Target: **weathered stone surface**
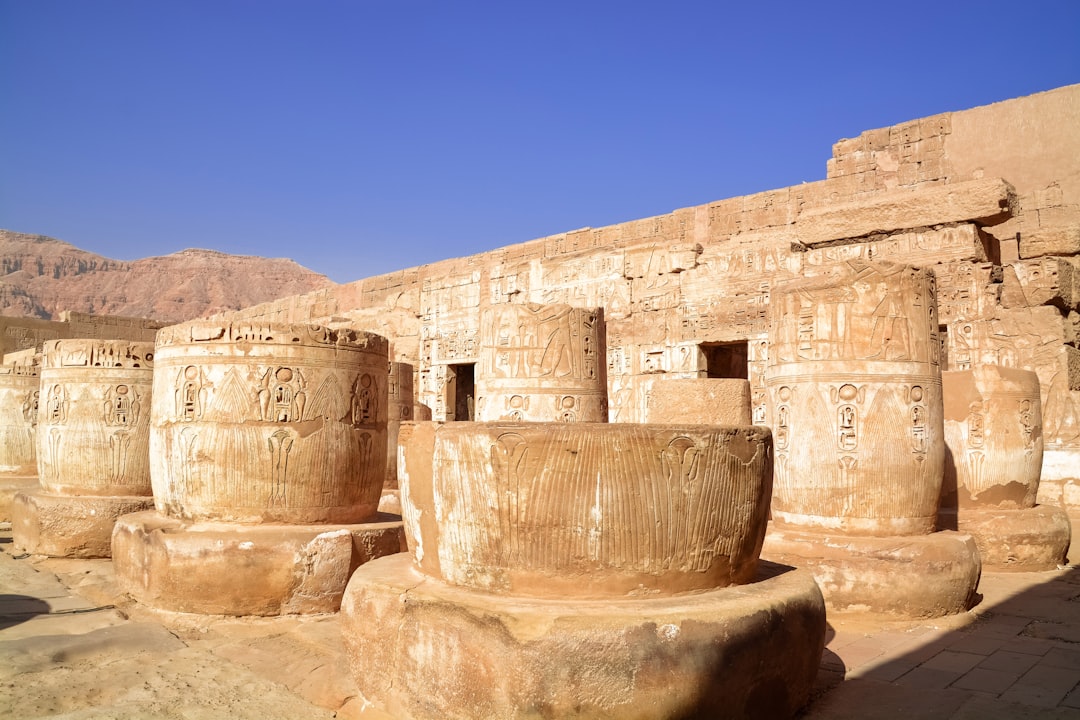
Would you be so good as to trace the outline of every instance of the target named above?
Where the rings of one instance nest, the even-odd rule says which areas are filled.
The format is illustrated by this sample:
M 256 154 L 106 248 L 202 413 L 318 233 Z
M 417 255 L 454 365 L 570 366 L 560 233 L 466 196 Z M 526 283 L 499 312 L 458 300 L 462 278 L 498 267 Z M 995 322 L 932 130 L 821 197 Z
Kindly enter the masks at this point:
M 938 329 L 933 276 L 928 272 L 904 266 L 853 261 L 836 267 L 835 275 L 788 282 L 774 286 L 766 378 L 775 434 L 776 472 L 772 513 L 775 522 L 876 535 L 921 534 L 933 530 L 944 463 Z
M 1054 305 L 1061 308 L 1068 309 L 1075 307 L 1078 299 L 1074 295 L 1074 267 L 1068 258 L 1044 257 L 1028 260 L 1021 260 L 1005 267 L 1001 301 L 1003 308 L 1031 307 L 1041 305 Z
M 760 556 L 765 560 L 806 569 L 812 572 L 824 596 L 830 612 L 874 612 L 909 617 L 937 617 L 967 611 L 976 600 L 976 590 L 981 572 L 980 558 L 975 541 L 968 535 L 951 532 L 889 537 L 870 537 L 786 527 L 769 531 Z
M 1025 259 L 1046 256 L 1071 256 L 1080 254 L 1080 223 L 1061 226 L 1052 226 L 1021 232 L 1019 243 L 1019 257 Z
M 38 421 L 39 367 L 32 365 L 0 365 L 0 476 L 21 476 L 37 474 L 36 446 L 36 426 Z
M 419 424 L 401 432 L 405 461 L 402 473 L 403 510 L 413 555 L 421 571 L 456 585 L 503 593 L 584 598 L 629 595 L 667 595 L 679 591 L 709 589 L 752 580 L 765 526 L 771 481 L 771 435 L 766 428 L 670 425 L 523 423 Z
M 1040 505 L 1015 509 L 999 507 L 986 507 L 943 510 L 939 516 L 939 524 L 942 528 L 953 529 L 971 536 L 977 545 L 983 569 L 993 571 L 1010 571 L 1037 572 L 1051 570 L 1064 565 L 1071 540 L 1071 523 L 1066 511 L 1060 507 Z
M 12 506 L 15 496 L 20 493 L 29 493 L 39 488 L 38 478 L 36 474 L 25 476 L 0 476 L 0 522 L 12 521 Z
M 1042 419 L 1038 377 L 1033 372 L 992 365 L 979 365 L 971 370 L 942 372 L 945 436 L 948 451 L 942 493 L 942 506 L 946 508 L 990 506 L 1017 509 L 1034 507 L 1043 457 Z
M 112 537 L 114 565 L 119 588 L 144 603 L 160 609 L 191 613 L 231 615 L 269 615 L 337 612 L 348 578 L 357 567 L 375 557 L 400 552 L 405 548 L 401 520 L 377 515 L 370 522 L 340 526 L 267 524 L 248 525 L 214 522 L 186 522 L 164 517 L 158 512 L 138 512 L 119 519 Z
M 1016 190 L 1007 182 L 999 178 L 948 184 L 919 190 L 899 189 L 867 197 L 856 201 L 807 210 L 799 214 L 796 224 L 797 238 L 802 244 L 811 247 L 834 241 L 927 226 L 968 221 L 983 225 L 993 225 L 1011 217 L 1017 210 Z
M 692 379 L 671 378 L 655 380 L 649 389 L 644 421 L 648 423 L 666 423 L 720 425 L 748 425 L 752 423 L 750 383 L 746 380 L 710 378 Z
M 224 324 L 207 321 L 167 328 L 159 332 L 153 427 L 151 433 L 154 494 L 158 510 L 175 518 L 245 522 L 348 523 L 364 521 L 376 512 L 386 468 L 387 378 L 387 343 L 377 335 L 303 325 Z
M 37 431 L 39 480 L 43 489 L 50 493 L 61 495 L 129 496 L 151 494 L 149 459 L 149 429 L 154 350 L 153 344 L 121 341 L 69 339 L 46 342 L 44 347 Z
M 506 304 L 483 311 L 481 315 L 479 372 L 476 378 L 476 421 L 525 421 L 602 422 L 607 420 L 607 392 L 602 351 L 603 345 L 603 314 L 596 310 L 575 308 L 565 305 L 528 305 Z
M 144 511 L 153 507 L 153 498 L 146 496 L 84 496 L 55 495 L 41 490 L 16 494 L 12 506 L 13 544 L 29 553 L 61 557 L 106 558 L 111 556 L 111 538 L 115 521 L 126 514 Z
M 791 716 L 807 701 L 823 646 L 824 608 L 817 586 L 805 571 L 789 570 L 747 585 L 675 597 L 588 601 L 573 599 L 530 600 L 483 593 L 450 586 L 417 572 L 405 556 L 378 559 L 359 569 L 349 584 L 342 606 L 343 633 L 353 673 L 364 696 L 399 719 L 530 718 L 534 717 L 639 719 L 665 717 L 754 718 Z

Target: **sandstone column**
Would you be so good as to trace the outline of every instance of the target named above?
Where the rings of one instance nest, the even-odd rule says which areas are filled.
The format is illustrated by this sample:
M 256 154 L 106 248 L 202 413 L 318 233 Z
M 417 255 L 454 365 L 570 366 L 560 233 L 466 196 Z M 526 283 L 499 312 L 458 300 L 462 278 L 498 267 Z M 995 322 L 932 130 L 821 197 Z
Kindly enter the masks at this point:
M 775 484 L 772 508 L 774 530 L 766 541 L 764 557 L 814 569 L 831 608 L 853 607 L 912 615 L 948 614 L 965 610 L 973 597 L 980 570 L 973 542 L 967 536 L 934 533 L 945 455 L 938 330 L 934 278 L 931 272 L 905 266 L 854 260 L 834 267 L 829 275 L 780 283 L 772 288 L 767 385 L 776 440 Z
M 694 425 L 478 422 L 474 423 L 409 423 L 402 426 L 402 500 L 410 554 L 378 559 L 355 572 L 342 603 L 343 629 L 354 677 L 366 699 L 398 718 L 535 717 L 537 713 L 559 718 L 790 717 L 807 700 L 824 644 L 824 603 L 810 573 L 798 570 L 761 572 L 757 564 L 771 486 L 771 435 L 767 428 Z
M 39 387 L 40 357 L 30 353 L 10 353 L 4 357 L 4 364 L 0 365 L 0 521 L 12 520 L 11 507 L 16 493 L 32 491 L 37 485 L 36 433 Z M 26 355 L 19 358 L 15 355 Z
M 1070 540 L 1070 522 L 1064 508 L 1036 505 L 1043 451 L 1040 388 L 1036 373 L 994 365 L 979 365 L 969 370 L 943 372 L 945 435 L 948 452 L 938 525 L 971 534 L 977 543 L 985 569 L 1033 571 L 1048 570 L 1064 564 Z
M 154 352 L 153 344 L 112 340 L 68 339 L 44 343 L 36 436 L 40 490 L 15 496 L 13 531 L 15 543 L 30 552 L 56 556 L 109 557 L 112 527 L 119 516 L 152 507 L 148 443 Z
M 366 559 L 401 549 L 401 525 L 376 513 L 386 468 L 387 342 L 379 336 L 363 332 L 304 325 L 221 323 L 199 321 L 159 331 L 151 441 L 153 490 L 157 511 L 129 516 L 118 524 L 112 543 L 119 585 L 143 603 L 170 610 L 233 615 L 335 611 L 350 572 Z
M 603 363 L 600 357 L 604 343 L 602 312 L 596 309 L 574 308 L 568 305 L 502 304 L 485 309 L 481 318 L 479 371 L 476 380 L 477 404 L 476 421 L 512 420 L 517 421 L 601 422 L 607 421 L 607 390 Z

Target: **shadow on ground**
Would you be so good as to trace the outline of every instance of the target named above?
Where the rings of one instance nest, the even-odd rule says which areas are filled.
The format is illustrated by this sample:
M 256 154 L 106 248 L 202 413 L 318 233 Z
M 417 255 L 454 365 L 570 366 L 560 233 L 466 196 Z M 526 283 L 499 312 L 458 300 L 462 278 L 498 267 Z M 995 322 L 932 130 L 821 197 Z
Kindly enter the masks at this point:
M 969 612 L 959 616 L 912 622 L 883 622 L 879 617 L 830 615 L 826 644 L 813 699 L 800 715 L 803 720 L 892 720 L 896 718 L 919 718 L 923 720 L 982 720 L 1027 718 L 1080 719 L 1080 568 L 1069 566 L 1060 570 L 1040 573 L 984 573 L 979 588 L 983 600 Z

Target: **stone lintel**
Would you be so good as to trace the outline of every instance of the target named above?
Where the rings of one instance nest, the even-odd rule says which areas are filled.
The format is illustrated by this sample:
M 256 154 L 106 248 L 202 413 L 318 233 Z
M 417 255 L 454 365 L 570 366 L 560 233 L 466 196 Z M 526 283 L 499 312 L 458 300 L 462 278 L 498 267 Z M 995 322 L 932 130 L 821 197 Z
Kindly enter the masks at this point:
M 1017 207 L 1016 190 L 1004 179 L 994 178 L 921 188 L 888 191 L 856 201 L 837 203 L 804 211 L 797 217 L 796 226 L 799 242 L 810 248 L 834 242 L 911 229 L 952 223 L 973 222 L 979 225 L 995 225 L 1013 216 Z
M 744 585 L 679 596 L 593 601 L 568 598 L 537 600 L 493 594 L 452 586 L 419 573 L 404 554 L 370 562 L 355 573 L 342 602 L 342 629 L 352 673 L 364 697 L 399 720 L 427 718 L 615 718 L 629 720 L 664 717 L 791 718 L 808 699 L 823 649 L 825 610 L 821 595 L 808 571 L 772 567 L 775 575 Z
M 808 569 L 813 573 L 821 589 L 830 612 L 882 613 L 908 618 L 937 617 L 964 612 L 972 606 L 981 570 L 979 554 L 974 539 L 969 535 L 953 532 L 938 532 L 926 535 L 887 537 L 872 537 L 774 527 L 767 533 L 761 557 L 765 560 Z
M 374 558 L 405 550 L 402 522 L 393 516 L 379 515 L 372 522 L 350 525 L 296 525 L 274 524 L 243 525 L 218 522 L 187 523 L 152 512 L 141 512 L 126 516 L 117 522 L 113 538 L 114 567 L 119 587 L 140 602 L 160 610 L 219 615 L 275 615 L 337 612 L 348 578 L 357 567 Z

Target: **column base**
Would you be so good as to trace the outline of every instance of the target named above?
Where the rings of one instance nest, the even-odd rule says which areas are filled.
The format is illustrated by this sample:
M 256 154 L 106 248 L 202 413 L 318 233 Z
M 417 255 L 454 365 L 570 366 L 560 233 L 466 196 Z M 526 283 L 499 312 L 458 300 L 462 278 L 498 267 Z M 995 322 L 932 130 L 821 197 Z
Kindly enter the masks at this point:
M 1052 570 L 1065 564 L 1071 536 L 1071 526 L 1069 517 L 1063 508 L 1038 505 L 1031 508 L 1014 509 L 984 508 L 968 508 L 939 511 L 939 527 L 953 529 L 972 536 L 979 550 L 983 569 L 994 571 L 1019 571 L 1028 572 Z
M 0 521 L 9 522 L 13 521 L 12 507 L 15 495 L 19 493 L 27 493 L 35 491 L 39 486 L 37 475 L 11 475 L 7 476 L 0 476 Z
M 774 524 L 766 535 L 761 557 L 770 561 L 808 569 L 817 580 L 830 612 L 866 612 L 890 614 L 907 618 L 937 617 L 963 612 L 973 605 L 981 572 L 979 553 L 975 542 L 970 536 L 954 532 L 938 532 L 926 535 L 883 537 L 855 536 L 798 530 Z
M 113 533 L 114 571 L 120 588 L 141 603 L 162 610 L 213 615 L 275 615 L 337 612 L 348 579 L 356 568 L 374 558 L 406 550 L 401 519 L 378 515 L 371 522 L 348 525 L 240 524 L 180 521 L 155 512 L 142 512 L 121 518 Z
M 111 558 L 111 537 L 116 520 L 124 515 L 149 509 L 154 505 L 153 497 L 144 496 L 72 496 L 51 494 L 39 490 L 15 494 L 12 505 L 13 545 L 29 553 L 60 557 L 85 558 Z
M 491 594 L 450 585 L 417 572 L 408 553 L 370 562 L 354 574 L 343 599 L 341 621 L 352 673 L 365 698 L 400 720 L 474 718 L 615 718 L 633 720 L 662 717 L 791 718 L 808 700 L 823 651 L 826 612 L 821 594 L 808 571 L 771 566 L 774 575 L 750 584 L 676 596 L 611 600 L 535 599 Z

